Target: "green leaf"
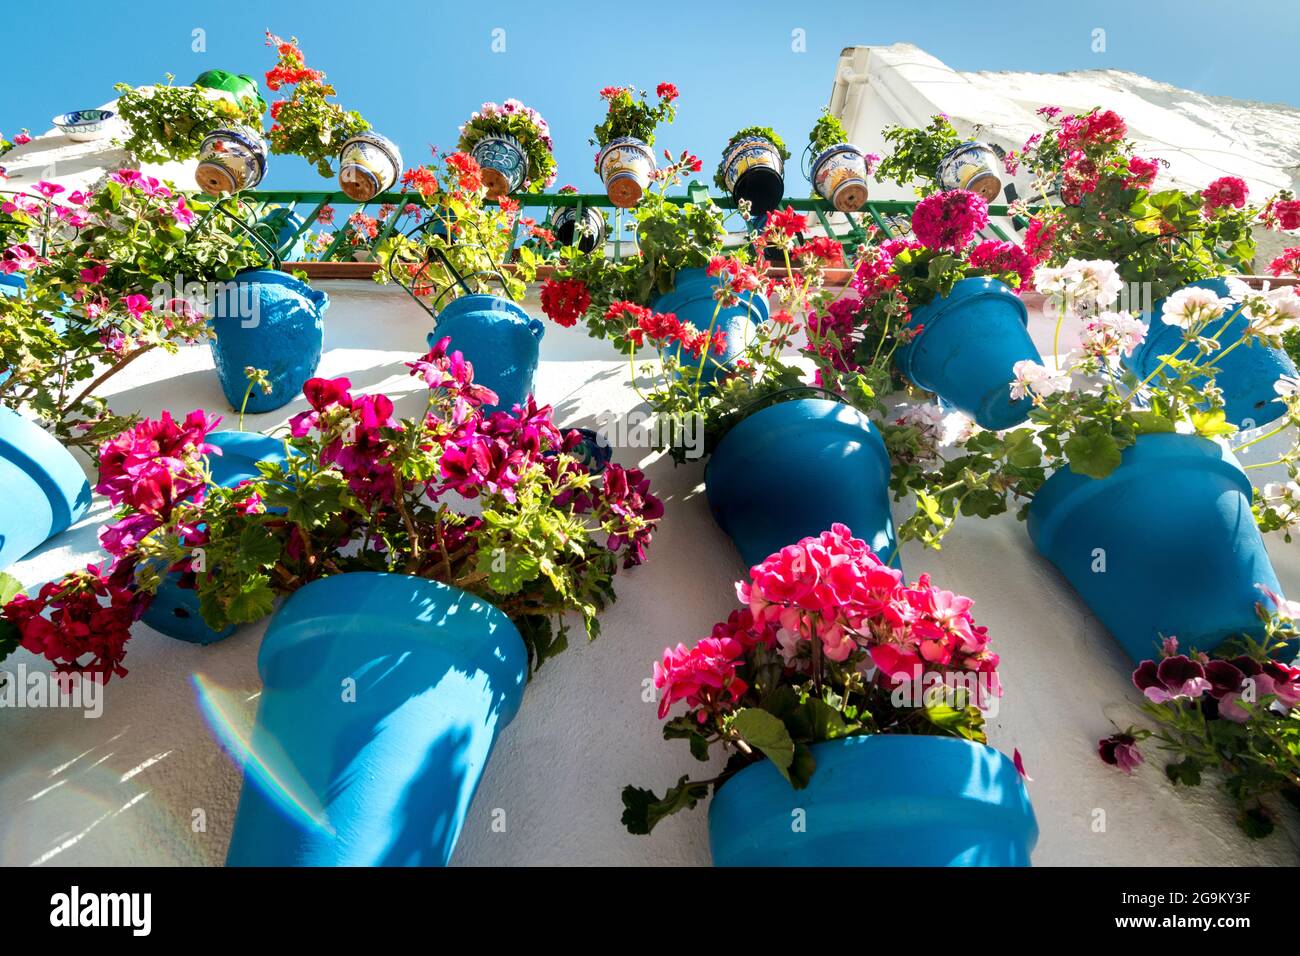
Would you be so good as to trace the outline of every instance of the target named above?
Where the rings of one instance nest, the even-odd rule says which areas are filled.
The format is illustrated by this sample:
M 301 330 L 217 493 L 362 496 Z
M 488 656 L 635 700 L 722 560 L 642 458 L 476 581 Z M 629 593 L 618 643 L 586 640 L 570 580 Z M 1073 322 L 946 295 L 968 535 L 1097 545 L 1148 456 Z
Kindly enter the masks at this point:
M 1175 423 L 1167 417 L 1159 413 L 1148 410 L 1133 411 L 1129 415 L 1137 434 L 1170 433 L 1175 432 Z
M 1201 783 L 1201 764 L 1192 757 L 1188 757 L 1183 761 L 1166 765 L 1165 771 L 1168 778 L 1174 785 L 1197 786 Z
M 20 581 L 8 573 L 0 572 L 0 606 L 5 605 L 19 593 L 24 590 Z
M 1121 453 L 1116 439 L 1107 431 L 1100 428 L 1091 428 L 1075 433 L 1065 443 L 1063 449 L 1071 470 L 1085 476 L 1099 479 L 1107 477 L 1121 463 Z
M 675 787 L 669 789 L 662 799 L 657 797 L 653 791 L 626 785 L 622 792 L 623 807 L 622 822 L 630 834 L 648 835 L 659 821 L 672 814 L 684 809 L 690 809 L 707 796 L 708 784 L 690 782 L 688 776 L 682 776 Z
M 764 710 L 750 707 L 738 710 L 732 718 L 730 725 L 750 746 L 761 751 L 787 780 L 791 780 L 789 771 L 794 759 L 795 746 L 785 725 L 781 720 Z
M 235 557 L 235 563 L 238 569 L 246 573 L 252 573 L 274 564 L 281 555 L 281 541 L 267 528 L 261 524 L 250 524 L 244 527 L 240 535 L 238 552 Z
M 1194 428 L 1197 434 L 1206 437 L 1234 434 L 1237 430 L 1236 426 L 1226 421 L 1225 413 L 1221 408 L 1212 411 L 1192 412 L 1190 417 Z
M 788 776 L 795 789 L 803 789 L 808 785 L 816 768 L 816 760 L 810 748 L 804 744 L 800 743 L 795 746 L 794 758 Z
M 230 621 L 236 623 L 250 623 L 263 619 L 273 611 L 275 594 L 269 585 L 269 577 L 259 574 L 245 582 L 245 587 L 231 601 L 226 613 Z

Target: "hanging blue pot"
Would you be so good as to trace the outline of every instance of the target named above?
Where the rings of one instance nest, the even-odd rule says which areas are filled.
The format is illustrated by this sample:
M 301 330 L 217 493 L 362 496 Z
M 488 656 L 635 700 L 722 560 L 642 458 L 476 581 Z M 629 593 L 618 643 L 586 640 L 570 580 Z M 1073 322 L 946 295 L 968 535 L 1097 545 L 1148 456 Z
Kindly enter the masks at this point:
M 742 770 L 716 790 L 709 807 L 709 842 L 715 866 L 1029 866 L 1039 829 L 1025 787 L 1011 759 L 985 745 L 952 738 L 912 735 L 874 735 L 844 738 L 812 745 L 816 768 L 808 787 L 796 791 L 767 759 Z
M 500 409 L 509 411 L 514 405 L 523 403 L 533 391 L 533 382 L 539 359 L 539 345 L 546 327 L 516 303 L 503 297 L 486 294 L 470 294 L 453 300 L 438 313 L 434 330 L 426 336 L 430 347 L 445 337 L 452 338 L 448 351 L 460 351 L 473 365 L 475 382 L 493 390 L 498 395 L 498 405 L 484 407 L 488 413 Z
M 1028 533 L 1040 553 L 1050 559 L 1135 662 L 1157 657 L 1162 636 L 1176 636 L 1184 650 L 1211 651 L 1233 634 L 1264 635 L 1253 606 L 1264 599 L 1256 583 L 1282 593 L 1251 511 L 1252 486 L 1234 457 L 1217 443 L 1197 436 L 1169 433 L 1142 435 L 1122 453 L 1121 465 L 1105 479 L 1091 479 L 1065 468 L 1052 475 L 1035 496 L 1028 513 Z
M 1006 284 L 986 276 L 960 279 L 949 294 L 912 311 L 908 326 L 923 328 L 919 336 L 895 352 L 898 367 L 908 379 L 926 391 L 930 390 L 989 430 L 1003 430 L 1025 421 L 1033 404 L 1029 397 L 1014 401 L 1010 394 L 1014 365 L 1020 360 L 1043 361 L 1027 330 L 1028 312 L 1019 297 Z
M 0 295 L 13 296 L 19 295 L 25 290 L 27 285 L 25 279 L 21 275 L 0 273 Z
M 197 593 L 194 588 L 181 586 L 182 574 L 172 572 L 163 579 L 141 619 L 150 627 L 167 636 L 190 643 L 207 645 L 228 637 L 236 631 L 233 624 L 219 631 L 209 628 L 201 615 Z M 209 434 L 206 441 L 222 450 L 222 455 L 209 455 L 208 460 L 213 484 L 228 488 L 260 476 L 257 466 L 258 461 L 283 462 L 285 455 L 283 440 L 252 432 L 234 431 L 217 431 Z
M 91 500 L 91 489 L 80 464 L 58 440 L 36 424 L 11 409 L 0 407 L 0 571 L 13 564 L 51 537 L 66 529 L 84 514 Z
M 227 865 L 422 866 L 447 864 L 496 737 L 517 713 L 527 674 L 527 653 L 515 627 L 499 609 L 461 590 L 434 581 L 402 575 L 359 572 L 318 579 L 289 597 L 269 624 L 257 661 L 263 684 Z
M 276 410 L 299 396 L 304 383 L 316 373 L 323 345 L 323 316 L 330 302 L 327 293 L 312 288 L 284 272 L 265 269 L 239 273 L 217 298 L 215 315 L 211 322 L 217 337 L 209 343 L 224 394 L 233 409 L 239 410 L 248 389 L 247 366 L 268 370 L 272 390 L 268 395 L 255 386 L 247 402 L 247 412 L 258 413 Z
M 744 419 L 724 436 L 709 460 L 705 475 L 706 495 L 717 523 L 731 537 L 746 564 L 751 567 L 788 545 L 830 529 L 836 522 L 846 525 L 887 563 L 895 559 L 896 541 L 889 500 L 890 460 L 880 435 L 865 414 L 841 403 L 820 399 L 801 399 L 770 406 Z
M 1260 343 L 1241 345 L 1225 356 L 1215 376 L 1215 384 L 1222 390 L 1227 421 L 1247 429 L 1267 424 L 1286 414 L 1286 406 L 1279 400 L 1273 386 L 1280 376 L 1297 376 L 1297 369 L 1285 352 Z M 1125 357 L 1124 364 L 1141 379 L 1152 373 L 1159 365 L 1163 356 L 1175 353 L 1184 342 L 1182 329 L 1166 324 L 1162 318 L 1164 299 L 1159 299 L 1152 308 L 1146 338 L 1131 356 Z M 1226 347 L 1239 340 L 1247 329 L 1248 319 L 1239 313 L 1219 336 L 1221 346 Z M 1224 278 L 1195 281 L 1187 286 L 1211 289 L 1222 298 L 1229 295 L 1229 286 Z M 1211 323 L 1205 335 L 1216 333 L 1225 321 L 1223 317 Z M 1183 351 L 1181 358 L 1194 358 L 1198 353 L 1191 346 Z M 1206 378 L 1196 380 L 1204 384 Z
M 710 352 L 701 375 L 701 382 L 711 382 L 742 353 L 745 343 L 754 338 L 755 329 L 769 318 L 769 307 L 766 297 L 756 293 L 752 299 L 746 296 L 737 304 L 720 310 L 715 321 L 714 312 L 718 304 L 713 295 L 719 280 L 708 276 L 705 268 L 686 268 L 675 272 L 673 290 L 652 300 L 650 306 L 656 313 L 675 314 L 680 321 L 690 323 L 701 332 L 709 330 L 711 323 L 715 330 L 722 330 L 726 337 L 726 350 L 721 354 Z M 700 360 L 679 351 L 678 357 L 685 367 L 681 373 L 694 375 Z

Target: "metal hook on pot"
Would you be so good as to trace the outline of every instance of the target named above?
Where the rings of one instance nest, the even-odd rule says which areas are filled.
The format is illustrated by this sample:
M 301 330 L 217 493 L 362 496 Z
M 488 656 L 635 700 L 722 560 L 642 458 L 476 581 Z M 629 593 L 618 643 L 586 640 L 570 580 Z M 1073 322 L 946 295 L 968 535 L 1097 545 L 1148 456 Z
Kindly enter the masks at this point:
M 245 222 L 241 216 L 226 207 L 227 202 L 235 200 L 235 196 L 225 196 L 215 202 L 210 211 L 190 233 L 188 237 L 193 238 L 209 225 L 212 219 L 218 214 L 224 215 L 253 242 L 254 246 L 266 254 L 275 271 L 282 271 L 283 262 L 276 249 L 259 233 Z
M 51 212 L 59 206 L 50 198 L 28 193 L 24 190 L 18 191 L 5 189 L 0 191 L 0 195 L 7 195 L 29 199 L 42 203 L 44 207 L 43 220 L 40 225 L 41 233 L 41 248 L 37 251 L 44 256 L 50 246 L 58 247 L 74 241 L 80 236 L 81 226 L 72 226 L 65 222 L 54 224 L 55 227 L 65 231 L 70 229 L 72 234 L 66 238 L 58 239 L 52 235 Z M 0 223 L 7 222 L 22 225 L 12 214 L 0 214 Z
M 434 320 L 436 328 L 439 305 L 448 293 L 458 285 L 466 296 L 475 293 L 466 279 L 487 275 L 496 277 L 500 283 L 504 297 L 514 302 L 506 279 L 494 261 L 492 269 L 475 271 L 466 276 L 461 274 L 452 263 L 444 250 L 436 246 L 426 247 L 424 260 L 416 271 L 408 274 L 412 281 L 410 286 L 398 277 L 394 269 L 398 262 L 396 254 L 389 258 L 388 269 L 389 276 Z M 419 287 L 419 277 L 423 275 L 436 257 L 454 280 L 433 297 L 430 304 L 425 303 L 424 298 L 414 290 Z M 420 233 L 426 231 L 433 219 L 429 219 L 404 235 L 409 239 Z M 470 248 L 487 248 L 480 244 L 471 244 Z

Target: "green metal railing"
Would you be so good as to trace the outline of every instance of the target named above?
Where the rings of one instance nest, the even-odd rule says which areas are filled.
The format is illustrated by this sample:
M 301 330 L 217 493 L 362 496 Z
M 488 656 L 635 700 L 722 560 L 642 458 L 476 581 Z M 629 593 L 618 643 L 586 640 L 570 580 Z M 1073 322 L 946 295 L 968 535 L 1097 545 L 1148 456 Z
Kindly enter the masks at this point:
M 239 193 L 235 198 L 265 209 L 277 206 L 292 209 L 304 221 L 291 238 L 281 243 L 281 249 L 289 248 L 316 224 L 320 214 L 326 207 L 349 210 L 343 221 L 354 212 L 391 205 L 395 208 L 382 222 L 377 237 L 366 245 L 373 245 L 392 235 L 405 215 L 404 209 L 412 204 L 425 209 L 430 204 L 418 194 L 390 192 L 379 194 L 367 203 L 357 203 L 341 192 L 270 190 Z M 892 237 L 902 233 L 891 220 L 895 217 L 910 217 L 916 201 L 894 200 L 868 201 L 861 211 L 841 214 L 821 198 L 786 198 L 780 206 L 815 215 L 827 235 L 844 244 L 850 253 L 868 239 L 868 225 L 873 225 L 884 235 Z M 523 194 L 512 198 L 520 202 L 524 212 L 546 210 L 533 218 L 542 223 L 556 207 L 575 207 L 575 219 L 580 222 L 586 209 L 595 208 L 614 212 L 609 241 L 613 244 L 613 258 L 620 259 L 623 249 L 623 209 L 615 209 L 604 194 Z M 738 203 L 729 196 L 712 196 L 702 182 L 692 181 L 684 194 L 666 197 L 668 202 L 679 204 L 711 202 L 721 209 L 735 211 Z M 350 258 L 352 253 L 345 226 L 338 225 L 332 242 L 314 261 L 340 261 Z M 987 230 L 1003 242 L 1010 238 L 994 219 L 1010 216 L 1007 205 L 989 206 L 990 223 Z M 520 226 L 517 218 L 510 246 L 518 244 Z M 837 226 L 831 219 L 841 215 L 844 221 Z M 746 222 L 746 230 L 753 232 L 754 223 Z M 299 208 L 310 209 L 305 213 L 298 213 Z M 575 229 L 574 243 L 580 241 Z

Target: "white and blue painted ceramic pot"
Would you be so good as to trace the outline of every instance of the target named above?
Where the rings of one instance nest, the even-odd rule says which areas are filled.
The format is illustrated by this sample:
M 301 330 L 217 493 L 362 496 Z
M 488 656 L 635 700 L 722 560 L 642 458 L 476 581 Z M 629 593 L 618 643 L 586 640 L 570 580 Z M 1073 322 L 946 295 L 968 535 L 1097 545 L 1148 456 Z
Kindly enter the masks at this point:
M 105 135 L 109 123 L 116 115 L 113 111 L 101 109 L 82 109 L 61 114 L 52 118 L 52 123 L 73 142 L 87 142 L 96 140 Z
M 201 145 L 198 165 L 195 172 L 195 179 L 201 190 L 207 195 L 218 196 L 256 187 L 265 176 L 268 161 L 266 143 L 257 132 L 245 126 L 235 125 L 214 130 L 205 137 Z
M 996 200 L 1002 188 L 1002 182 L 996 170 L 999 164 L 998 156 L 990 146 L 984 143 L 972 141 L 963 144 L 950 151 L 941 159 L 936 172 L 936 179 L 943 191 L 966 190 L 975 193 L 991 203 Z
M 580 252 L 588 253 L 602 247 L 607 236 L 607 223 L 604 215 L 599 209 L 590 207 L 584 208 L 581 223 L 581 229 L 578 228 L 577 209 L 572 206 L 564 206 L 556 209 L 552 216 L 550 228 L 562 245 L 576 245 Z
M 340 150 L 340 168 L 338 178 L 341 190 L 350 198 L 358 202 L 366 202 L 394 186 L 402 169 L 402 158 L 398 147 L 388 138 L 373 132 L 364 132 L 346 140 Z
M 811 180 L 816 193 L 841 212 L 859 211 L 868 199 L 867 165 L 865 154 L 857 147 L 846 142 L 830 146 L 819 153 L 812 164 Z
M 601 151 L 597 159 L 597 168 L 606 187 L 607 194 L 613 205 L 620 208 L 632 208 L 637 204 L 649 184 L 650 178 L 656 168 L 653 152 L 645 142 L 632 137 L 620 137 L 610 141 Z
M 783 160 L 775 144 L 764 138 L 756 136 L 747 136 L 733 142 L 725 155 L 723 165 L 723 178 L 726 189 L 738 201 L 744 200 L 750 202 L 751 216 L 760 218 L 777 209 L 784 194 Z
M 487 189 L 487 198 L 498 200 L 518 190 L 527 178 L 528 170 L 528 161 L 522 145 L 518 139 L 506 134 L 489 134 L 478 140 L 472 147 L 471 154 L 481 167 L 483 181 Z

